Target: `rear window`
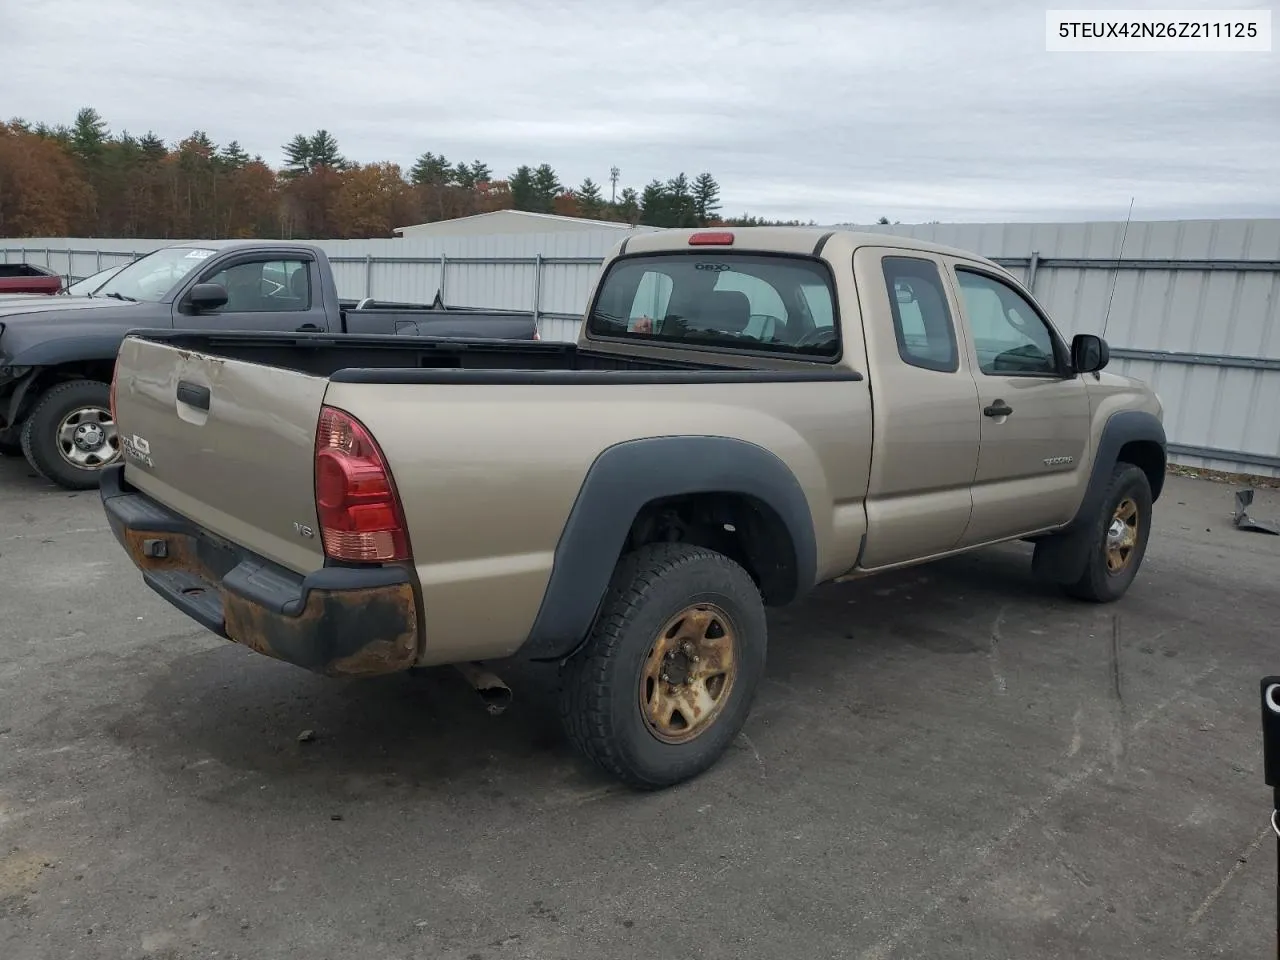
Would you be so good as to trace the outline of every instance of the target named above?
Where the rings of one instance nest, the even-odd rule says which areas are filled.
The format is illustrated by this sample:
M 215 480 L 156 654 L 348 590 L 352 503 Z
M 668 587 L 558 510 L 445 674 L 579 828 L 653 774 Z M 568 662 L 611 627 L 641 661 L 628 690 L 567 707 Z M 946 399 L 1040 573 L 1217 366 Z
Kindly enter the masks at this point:
M 608 269 L 587 323 L 590 335 L 703 347 L 714 347 L 831 358 L 838 355 L 840 341 L 830 274 L 820 262 L 793 257 L 722 253 L 652 255 L 615 261 Z

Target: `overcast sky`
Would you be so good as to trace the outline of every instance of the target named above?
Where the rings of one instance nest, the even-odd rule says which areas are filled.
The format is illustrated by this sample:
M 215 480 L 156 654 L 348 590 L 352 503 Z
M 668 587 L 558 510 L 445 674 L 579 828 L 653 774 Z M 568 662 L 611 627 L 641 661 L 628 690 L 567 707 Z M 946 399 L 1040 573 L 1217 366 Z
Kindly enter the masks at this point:
M 710 170 L 721 184 L 723 211 L 821 222 L 1010 220 L 1123 219 L 1132 195 L 1135 218 L 1280 216 L 1280 54 L 1052 54 L 1045 51 L 1045 7 L 1105 7 L 1097 2 L 790 0 L 464 0 L 213 0 L 47 0 L 30 5 L 0 0 L 0 113 L 69 124 L 79 106 L 95 106 L 115 131 L 152 131 L 172 142 L 199 128 L 220 144 L 233 139 L 276 165 L 290 136 L 326 127 L 352 161 L 393 160 L 406 168 L 427 149 L 454 160 L 484 160 L 501 176 L 522 164 L 551 163 L 568 185 L 592 176 L 607 191 L 610 165 L 621 168 L 620 187 Z M 1199 8 L 1267 8 L 1266 3 L 1194 1 Z M 1111 8 L 1172 6 L 1131 0 Z

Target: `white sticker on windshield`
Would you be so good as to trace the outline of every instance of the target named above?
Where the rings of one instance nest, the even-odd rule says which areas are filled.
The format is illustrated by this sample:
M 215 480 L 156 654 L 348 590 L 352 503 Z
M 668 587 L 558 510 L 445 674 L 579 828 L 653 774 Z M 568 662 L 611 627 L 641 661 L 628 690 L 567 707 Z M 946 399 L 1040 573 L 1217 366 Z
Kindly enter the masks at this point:
M 186 257 L 188 259 L 197 259 L 202 260 L 208 258 L 213 252 L 212 250 L 200 249 L 194 249 L 189 252 Z

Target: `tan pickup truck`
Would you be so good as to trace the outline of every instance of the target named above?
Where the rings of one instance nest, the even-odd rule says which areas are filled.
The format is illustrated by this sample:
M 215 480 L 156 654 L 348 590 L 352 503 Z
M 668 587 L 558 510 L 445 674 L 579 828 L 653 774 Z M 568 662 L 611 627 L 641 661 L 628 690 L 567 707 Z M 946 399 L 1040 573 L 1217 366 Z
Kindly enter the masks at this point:
M 611 774 L 640 788 L 672 785 L 710 767 L 744 725 L 766 662 L 766 608 L 798 603 L 819 583 L 861 577 L 1018 538 L 1034 541 L 1034 571 L 1086 601 L 1116 601 L 1141 565 L 1166 466 L 1161 402 L 1142 383 L 1106 373 L 1107 344 L 1087 333 L 1066 342 L 1023 286 L 996 264 L 964 251 L 891 236 L 794 227 L 722 231 L 672 230 L 626 238 L 603 264 L 576 344 L 227 332 L 135 332 L 121 345 L 111 397 L 125 457 L 103 476 L 100 495 L 113 530 L 152 589 L 212 631 L 260 652 L 328 675 L 371 675 L 424 666 L 526 658 L 560 663 L 562 719 L 571 742 Z

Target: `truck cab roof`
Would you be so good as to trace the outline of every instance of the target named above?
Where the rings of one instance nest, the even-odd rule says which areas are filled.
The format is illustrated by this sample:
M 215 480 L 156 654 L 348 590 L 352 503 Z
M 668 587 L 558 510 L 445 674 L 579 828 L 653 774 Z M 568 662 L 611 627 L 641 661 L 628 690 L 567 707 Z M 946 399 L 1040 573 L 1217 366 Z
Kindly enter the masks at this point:
M 917 238 L 877 232 L 816 226 L 771 226 L 731 227 L 727 226 L 672 229 L 635 235 L 623 239 L 615 248 L 610 257 L 643 253 L 662 253 L 689 250 L 692 238 L 722 235 L 733 238 L 727 243 L 707 242 L 705 246 L 711 249 L 818 255 L 837 237 L 845 247 L 877 246 L 932 253 L 981 263 L 994 269 L 1006 272 L 996 262 L 967 250 Z

